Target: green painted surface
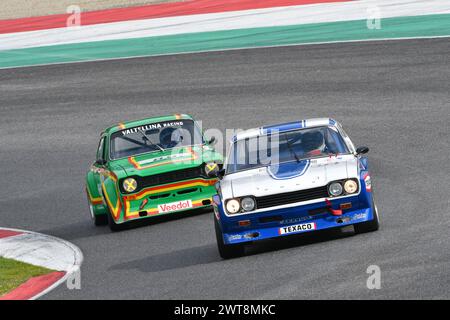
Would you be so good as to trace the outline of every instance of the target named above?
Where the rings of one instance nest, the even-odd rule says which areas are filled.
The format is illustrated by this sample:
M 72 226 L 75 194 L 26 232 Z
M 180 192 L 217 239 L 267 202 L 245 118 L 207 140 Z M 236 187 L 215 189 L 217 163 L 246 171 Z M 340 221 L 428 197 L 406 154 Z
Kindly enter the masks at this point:
M 381 29 L 367 29 L 367 20 L 299 25 L 291 26 L 233 30 L 144 38 L 117 40 L 52 46 L 6 51 L 0 52 L 0 68 L 55 63 L 71 62 L 130 57 L 135 56 L 147 56 L 176 53 L 219 50 L 237 48 L 272 46 L 308 43 L 396 38 L 444 36 L 450 36 L 450 14 L 419 16 L 382 19 L 381 24 Z

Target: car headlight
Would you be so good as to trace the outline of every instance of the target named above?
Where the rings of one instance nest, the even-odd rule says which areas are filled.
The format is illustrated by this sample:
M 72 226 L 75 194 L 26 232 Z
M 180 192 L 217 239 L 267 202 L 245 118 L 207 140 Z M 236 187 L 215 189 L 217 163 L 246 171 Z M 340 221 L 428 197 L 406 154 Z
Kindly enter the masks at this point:
M 344 184 L 344 189 L 346 193 L 351 194 L 356 192 L 358 188 L 358 184 L 353 180 L 347 180 Z
M 253 198 L 249 197 L 245 197 L 241 199 L 241 207 L 242 207 L 244 211 L 251 211 L 255 209 L 255 200 Z
M 227 212 L 231 214 L 235 214 L 235 213 L 239 212 L 240 208 L 240 204 L 238 200 L 234 199 L 229 199 L 226 204 L 226 208 Z
M 333 196 L 338 196 L 342 194 L 343 192 L 343 188 L 341 184 L 337 182 L 333 182 L 335 183 L 331 183 L 328 189 L 330 195 Z
M 136 190 L 137 188 L 137 181 L 135 179 L 131 178 L 128 178 L 123 181 L 123 187 L 125 191 L 130 193 Z
M 215 176 L 219 170 L 219 165 L 217 163 L 213 162 L 210 162 L 205 164 L 205 171 L 206 175 L 210 177 L 211 176 Z

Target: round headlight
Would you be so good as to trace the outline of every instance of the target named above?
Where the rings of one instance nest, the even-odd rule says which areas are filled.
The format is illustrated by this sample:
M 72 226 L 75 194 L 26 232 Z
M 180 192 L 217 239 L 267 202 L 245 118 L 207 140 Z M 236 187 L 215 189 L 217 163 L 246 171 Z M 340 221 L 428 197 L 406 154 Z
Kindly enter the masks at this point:
M 246 211 L 251 211 L 255 209 L 255 200 L 253 198 L 249 197 L 246 197 L 241 199 L 241 204 L 242 208 Z
M 238 212 L 240 209 L 240 205 L 239 201 L 235 199 L 230 199 L 232 200 L 228 200 L 226 204 L 226 209 L 230 214 L 234 214 Z
M 137 181 L 135 179 L 131 178 L 128 178 L 123 181 L 123 187 L 125 191 L 130 193 L 131 192 L 135 191 L 137 188 Z
M 353 180 L 347 180 L 344 184 L 344 188 L 345 192 L 351 194 L 356 192 L 358 188 L 358 187 L 357 183 Z
M 217 163 L 213 162 L 210 162 L 205 164 L 205 172 L 208 177 L 212 177 L 217 176 L 217 172 L 219 171 L 219 167 Z
M 329 187 L 329 194 L 332 196 L 338 196 L 342 194 L 343 190 L 342 185 L 340 183 L 336 182 L 332 183 L 331 183 Z

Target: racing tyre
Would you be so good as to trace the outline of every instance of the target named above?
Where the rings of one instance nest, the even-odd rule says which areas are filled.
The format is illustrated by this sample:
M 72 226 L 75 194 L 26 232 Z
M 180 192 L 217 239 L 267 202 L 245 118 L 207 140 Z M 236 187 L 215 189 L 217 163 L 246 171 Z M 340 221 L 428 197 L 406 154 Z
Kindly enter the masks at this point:
M 95 226 L 103 226 L 108 224 L 108 216 L 104 214 L 100 215 L 94 215 L 94 222 Z
M 89 196 L 88 197 L 88 204 L 90 212 L 91 218 L 93 219 L 95 226 L 103 226 L 108 224 L 108 220 L 107 215 L 103 214 L 104 215 L 97 215 L 94 213 L 94 209 L 92 204 L 90 203 Z
M 116 224 L 108 208 L 107 220 L 108 218 L 108 224 L 111 230 L 111 231 L 115 232 L 124 230 L 125 229 L 125 225 L 123 224 Z
M 216 219 L 214 219 L 215 230 L 218 248 L 219 253 L 222 259 L 229 259 L 242 256 L 244 254 L 245 250 L 244 245 L 240 244 L 236 244 L 230 245 L 225 244 L 223 240 L 223 235 L 218 223 Z
M 124 230 L 126 226 L 124 225 L 126 224 L 116 224 L 113 218 L 109 208 L 107 204 L 106 206 L 107 210 L 107 214 L 105 215 L 107 219 L 107 223 L 112 231 L 114 232 Z
M 373 203 L 373 207 L 375 208 L 375 215 L 373 220 L 361 223 L 356 224 L 354 225 L 355 229 L 355 233 L 364 233 L 376 231 L 379 229 L 379 217 L 378 210 L 377 206 Z

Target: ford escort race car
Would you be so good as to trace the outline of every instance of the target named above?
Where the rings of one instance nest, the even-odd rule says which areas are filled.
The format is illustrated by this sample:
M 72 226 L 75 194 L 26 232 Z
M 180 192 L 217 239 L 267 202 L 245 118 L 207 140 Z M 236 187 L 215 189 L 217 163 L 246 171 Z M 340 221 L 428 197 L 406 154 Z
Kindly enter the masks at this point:
M 91 215 L 96 225 L 108 224 L 112 230 L 119 230 L 129 221 L 211 206 L 212 197 L 216 192 L 214 185 L 218 179 L 207 175 L 208 171 L 222 165 L 222 156 L 213 149 L 214 138 L 206 142 L 198 125 L 189 115 L 173 115 L 123 123 L 106 129 L 101 135 L 97 153 L 97 159 L 86 175 L 86 188 Z
M 356 148 L 339 123 L 331 118 L 305 120 L 244 131 L 237 134 L 233 139 L 223 169 L 210 172 L 221 179 L 216 186 L 218 194 L 213 197 L 216 237 L 220 255 L 224 258 L 231 258 L 243 254 L 246 243 L 272 238 L 352 225 L 356 233 L 378 230 L 378 212 L 373 200 L 371 178 L 368 170 L 367 147 Z

